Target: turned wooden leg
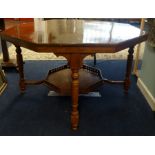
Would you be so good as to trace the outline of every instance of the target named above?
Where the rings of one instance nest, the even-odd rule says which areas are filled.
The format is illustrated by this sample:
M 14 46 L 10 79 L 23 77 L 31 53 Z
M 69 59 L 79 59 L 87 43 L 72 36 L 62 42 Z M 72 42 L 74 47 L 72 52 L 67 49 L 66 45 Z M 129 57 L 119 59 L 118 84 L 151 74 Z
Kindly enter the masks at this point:
M 130 78 L 132 66 L 133 59 L 134 47 L 130 47 L 128 52 L 129 54 L 128 55 L 126 69 L 126 73 L 124 83 L 124 92 L 127 93 L 128 93 L 128 91 L 130 84 Z
M 72 78 L 72 108 L 71 117 L 71 121 L 72 129 L 75 130 L 77 129 L 79 122 L 79 115 L 78 106 L 79 90 L 79 71 L 74 69 L 72 69 L 72 76 L 71 74 Z
M 1 44 L 3 56 L 3 60 L 1 64 L 3 68 L 16 68 L 17 66 L 16 62 L 15 61 L 10 59 L 8 49 L 7 44 L 5 40 L 1 39 Z
M 21 92 L 24 92 L 26 88 L 24 77 L 24 71 L 23 62 L 23 58 L 21 52 L 22 52 L 20 46 L 16 46 L 17 59 L 17 63 L 19 72 L 19 84 Z
M 3 56 L 3 60 L 4 62 L 8 62 L 10 59 L 9 60 L 9 55 L 7 46 L 6 41 L 5 41 L 1 39 L 1 44 Z
M 96 54 L 94 54 L 94 66 L 96 66 Z
M 71 79 L 72 77 L 71 88 L 72 104 L 71 121 L 71 125 L 73 130 L 76 130 L 78 128 L 79 122 L 79 114 L 78 107 L 79 91 L 80 88 L 79 87 L 80 83 L 79 78 L 79 71 L 81 68 L 83 64 L 83 60 L 86 56 L 90 55 L 89 53 L 87 54 L 64 54 L 63 56 L 68 60 L 68 64 L 71 70 Z

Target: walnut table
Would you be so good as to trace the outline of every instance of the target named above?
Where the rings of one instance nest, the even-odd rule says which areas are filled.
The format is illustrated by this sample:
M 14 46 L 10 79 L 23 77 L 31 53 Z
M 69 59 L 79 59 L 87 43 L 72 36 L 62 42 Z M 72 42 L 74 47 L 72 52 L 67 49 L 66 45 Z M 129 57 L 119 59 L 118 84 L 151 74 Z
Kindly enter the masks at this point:
M 78 99 L 80 93 L 88 93 L 94 90 L 105 83 L 116 83 L 124 85 L 124 92 L 127 93 L 130 85 L 130 77 L 133 58 L 134 48 L 135 45 L 141 43 L 147 39 L 147 35 L 144 31 L 141 35 L 139 29 L 135 27 L 128 24 L 124 24 L 118 23 L 93 20 L 59 19 L 52 19 L 54 20 L 41 21 L 38 26 L 33 23 L 19 24 L 14 27 L 4 31 L 0 33 L 3 40 L 13 43 L 16 47 L 18 70 L 19 68 L 19 81 L 20 89 L 23 93 L 25 90 L 27 85 L 44 84 L 48 86 L 51 89 L 62 94 L 70 94 L 72 98 L 72 102 L 71 123 L 72 129 L 76 130 L 78 126 L 79 122 Z M 24 68 L 21 47 L 24 47 L 39 53 L 45 52 L 49 53 L 52 52 L 58 56 L 63 56 L 67 59 L 68 63 L 66 65 L 50 70 L 46 78 L 38 81 L 26 80 L 24 77 Z M 127 48 L 129 48 L 128 53 L 125 78 L 121 81 L 113 81 L 102 77 L 101 73 L 98 69 L 87 66 L 83 64 L 83 60 L 86 56 L 91 55 L 97 53 L 114 53 Z

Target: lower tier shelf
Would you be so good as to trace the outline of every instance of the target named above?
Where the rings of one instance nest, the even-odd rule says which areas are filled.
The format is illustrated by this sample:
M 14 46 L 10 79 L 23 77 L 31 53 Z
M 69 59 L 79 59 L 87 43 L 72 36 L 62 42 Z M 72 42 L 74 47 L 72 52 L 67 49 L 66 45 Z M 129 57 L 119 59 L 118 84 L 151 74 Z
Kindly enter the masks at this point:
M 70 68 L 66 65 L 64 66 L 62 66 L 49 71 L 48 75 L 44 83 L 50 88 L 55 91 L 60 93 L 61 94 L 70 94 L 71 92 L 71 87 L 72 81 L 71 76 L 71 72 Z M 84 65 L 83 66 L 79 71 L 79 93 L 83 94 L 88 93 L 91 91 L 93 91 L 103 84 L 103 81 L 101 73 L 98 69 L 94 68 Z

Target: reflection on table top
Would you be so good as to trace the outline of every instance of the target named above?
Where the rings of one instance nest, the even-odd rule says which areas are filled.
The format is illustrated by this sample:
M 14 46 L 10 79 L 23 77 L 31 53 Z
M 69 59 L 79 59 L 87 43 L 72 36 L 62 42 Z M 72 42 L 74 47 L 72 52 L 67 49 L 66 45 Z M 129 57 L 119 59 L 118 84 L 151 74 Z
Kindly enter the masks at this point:
M 73 19 L 52 19 L 54 20 L 41 21 L 36 24 L 32 23 L 19 24 L 12 28 L 4 31 L 1 35 L 9 36 L 9 37 L 26 41 L 34 43 L 45 44 L 68 44 L 72 45 L 77 44 L 116 44 L 139 37 L 140 35 L 140 29 L 137 28 L 128 24 L 118 23 L 113 22 L 97 21 Z M 143 36 L 146 33 L 142 33 Z

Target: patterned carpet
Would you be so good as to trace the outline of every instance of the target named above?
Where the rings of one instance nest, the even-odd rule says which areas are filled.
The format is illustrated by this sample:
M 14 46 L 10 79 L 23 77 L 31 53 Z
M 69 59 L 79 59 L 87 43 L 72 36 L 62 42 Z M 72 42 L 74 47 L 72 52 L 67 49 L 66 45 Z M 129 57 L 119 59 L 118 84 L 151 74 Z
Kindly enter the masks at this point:
M 24 60 L 63 60 L 66 58 L 59 56 L 61 57 L 56 57 L 53 53 L 49 54 L 50 53 L 37 53 L 32 51 L 25 48 L 22 48 L 22 52 L 23 54 Z M 111 54 L 97 54 L 97 59 L 104 60 L 122 60 L 127 58 L 127 53 L 128 49 L 126 49 L 117 53 Z M 12 45 L 8 48 L 9 52 L 10 58 L 13 59 L 16 57 L 15 48 L 15 47 L 16 46 Z M 141 45 L 140 55 L 140 59 L 142 59 L 145 44 L 143 42 Z M 92 56 L 88 56 L 84 59 L 93 59 L 93 57 Z M 2 60 L 2 53 L 0 50 L 0 60 Z M 137 47 L 135 47 L 135 54 L 137 50 Z

